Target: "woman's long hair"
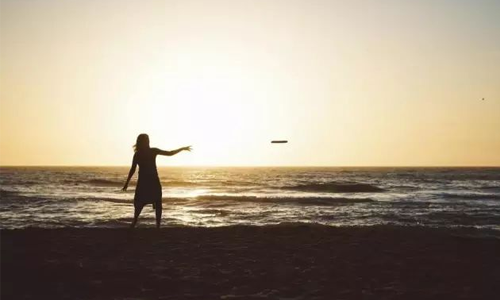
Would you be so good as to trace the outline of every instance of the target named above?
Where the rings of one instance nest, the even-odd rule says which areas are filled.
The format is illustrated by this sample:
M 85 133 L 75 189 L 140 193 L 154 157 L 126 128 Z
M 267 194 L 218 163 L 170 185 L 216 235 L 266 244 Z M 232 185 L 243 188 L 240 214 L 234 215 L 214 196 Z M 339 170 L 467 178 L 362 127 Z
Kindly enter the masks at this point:
M 140 134 L 137 138 L 136 143 L 134 146 L 134 152 L 141 152 L 150 148 L 149 140 L 149 136 L 148 135 L 143 133 L 144 134 Z

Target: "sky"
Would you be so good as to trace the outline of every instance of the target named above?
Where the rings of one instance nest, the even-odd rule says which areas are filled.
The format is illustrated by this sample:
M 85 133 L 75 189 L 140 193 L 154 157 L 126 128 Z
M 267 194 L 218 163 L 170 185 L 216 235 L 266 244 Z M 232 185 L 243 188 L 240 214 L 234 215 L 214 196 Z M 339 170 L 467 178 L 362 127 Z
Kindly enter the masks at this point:
M 132 146 L 138 134 L 148 133 L 153 147 L 171 150 L 192 144 L 194 152 L 156 159 L 159 165 L 272 166 L 500 166 L 500 0 L 382 0 L 378 1 L 292 0 L 159 1 L 143 0 L 0 0 L 0 165 L 129 165 L 133 154 Z M 287 139 L 289 144 L 269 144 L 273 139 Z

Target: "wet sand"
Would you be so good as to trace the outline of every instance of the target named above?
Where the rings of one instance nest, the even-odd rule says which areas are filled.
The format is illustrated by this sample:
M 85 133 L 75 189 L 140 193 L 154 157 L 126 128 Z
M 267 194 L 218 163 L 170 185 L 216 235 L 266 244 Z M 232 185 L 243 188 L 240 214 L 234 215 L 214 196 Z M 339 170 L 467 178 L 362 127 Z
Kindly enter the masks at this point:
M 185 299 L 494 299 L 500 296 L 500 238 L 498 233 L 487 231 L 384 226 L 359 228 L 351 227 L 335 228 L 316 225 L 281 225 L 266 227 L 168 228 L 157 230 L 150 228 L 139 228 L 132 232 L 127 229 L 30 229 L 1 231 L 1 299 Z

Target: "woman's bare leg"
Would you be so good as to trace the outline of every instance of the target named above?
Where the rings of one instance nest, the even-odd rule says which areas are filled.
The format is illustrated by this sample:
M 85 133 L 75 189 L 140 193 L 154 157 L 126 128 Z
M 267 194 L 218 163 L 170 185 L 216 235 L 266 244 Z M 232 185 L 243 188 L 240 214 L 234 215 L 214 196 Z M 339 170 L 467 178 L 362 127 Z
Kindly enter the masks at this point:
M 156 216 L 156 228 L 160 228 L 161 223 L 162 211 L 162 205 L 161 203 L 157 203 L 155 208 Z
M 143 206 L 135 206 L 134 217 L 134 219 L 131 225 L 131 228 L 135 228 L 136 224 L 138 220 L 138 218 L 143 208 Z

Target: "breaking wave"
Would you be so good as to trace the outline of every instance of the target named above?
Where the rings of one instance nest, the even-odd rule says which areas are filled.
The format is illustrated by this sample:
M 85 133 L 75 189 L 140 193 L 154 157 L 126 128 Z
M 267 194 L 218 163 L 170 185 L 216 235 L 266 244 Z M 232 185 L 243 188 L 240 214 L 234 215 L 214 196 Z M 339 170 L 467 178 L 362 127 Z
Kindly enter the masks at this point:
M 197 200 L 227 201 L 250 202 L 266 203 L 287 204 L 310 205 L 322 205 L 326 206 L 338 204 L 347 204 L 364 203 L 373 202 L 374 200 L 367 198 L 351 198 L 335 197 L 337 198 L 329 197 L 268 197 L 246 196 L 215 195 L 205 195 L 196 197 Z
M 116 180 L 102 179 L 90 179 L 92 180 L 88 180 L 84 183 L 95 186 L 108 187 L 106 186 L 113 187 L 121 187 L 124 185 L 125 179 L 120 181 Z M 175 181 L 165 180 L 160 182 L 163 187 L 190 187 L 199 186 L 200 184 L 196 182 L 188 181 Z M 131 186 L 135 186 L 136 182 L 131 180 L 130 185 Z
M 371 193 L 384 192 L 385 190 L 376 186 L 368 184 L 354 183 L 335 183 L 317 183 L 305 184 L 290 186 L 283 187 L 284 189 L 300 191 L 307 192 L 313 192 L 336 193 Z
M 161 181 L 161 185 L 164 187 L 187 187 L 198 186 L 199 184 L 199 183 L 188 181 Z
M 464 194 L 446 193 L 442 193 L 438 196 L 445 198 L 446 199 L 454 199 L 461 200 L 459 199 L 466 200 L 500 200 L 500 194 Z
M 92 179 L 85 182 L 85 183 L 96 186 L 115 186 L 120 187 L 118 186 L 123 186 L 124 182 L 125 181 L 118 181 L 103 179 Z

